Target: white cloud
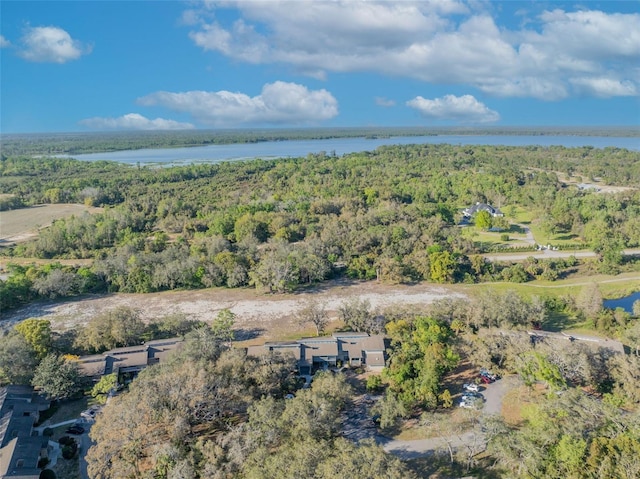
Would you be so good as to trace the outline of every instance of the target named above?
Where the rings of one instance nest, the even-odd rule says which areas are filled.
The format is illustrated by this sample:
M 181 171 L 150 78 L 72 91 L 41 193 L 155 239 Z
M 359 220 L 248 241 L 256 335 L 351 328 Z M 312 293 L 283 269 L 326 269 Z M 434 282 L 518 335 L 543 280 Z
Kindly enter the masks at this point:
M 3 35 L 0 35 L 0 48 L 3 48 L 8 47 L 11 45 L 10 41 L 6 39 Z
M 384 107 L 391 107 L 396 105 L 396 103 L 394 100 L 388 99 L 384 97 L 375 97 L 375 101 L 376 105 Z
M 490 109 L 471 95 L 464 95 L 459 97 L 452 95 L 445 95 L 444 97 L 431 100 L 418 96 L 406 103 L 408 106 L 417 110 L 424 116 L 435 120 L 454 121 L 461 123 L 488 123 L 498 121 L 500 117 L 498 113 Z
M 95 117 L 83 120 L 79 122 L 81 125 L 98 130 L 112 129 L 127 130 L 176 130 L 191 129 L 195 128 L 193 124 L 180 122 L 161 118 L 149 119 L 137 113 L 130 113 L 120 117 L 112 118 Z
M 138 103 L 145 106 L 161 105 L 175 111 L 188 113 L 202 123 L 217 126 L 228 126 L 246 124 L 284 124 L 313 123 L 334 118 L 338 113 L 338 102 L 327 90 L 311 90 L 300 84 L 277 81 L 264 85 L 260 95 L 251 97 L 243 93 L 224 91 L 192 91 L 173 93 L 174 92 L 159 91 L 138 99 Z
M 390 2 L 337 0 L 333 1 L 273 1 L 210 2 L 205 13 L 190 11 L 189 16 L 192 26 L 190 36 L 195 44 L 206 50 L 218 52 L 236 60 L 259 64 L 288 64 L 295 71 L 323 78 L 327 72 L 369 71 L 418 79 L 429 83 L 469 85 L 495 96 L 533 97 L 548 100 L 558 100 L 574 94 L 598 94 L 598 89 L 589 90 L 570 79 L 611 77 L 630 87 L 608 90 L 615 95 L 640 90 L 638 75 L 634 72 L 640 52 L 640 14 L 606 13 L 594 10 L 567 12 L 562 10 L 546 11 L 513 29 L 498 24 L 484 2 L 428 2 L 414 1 Z M 237 8 L 240 18 L 231 23 L 223 23 L 224 15 L 216 15 L 216 9 Z
M 35 62 L 41 62 L 64 63 L 68 61 L 77 59 L 84 54 L 90 53 L 91 48 L 74 39 L 64 30 L 60 28 L 52 26 L 45 27 L 28 27 L 22 39 L 22 48 L 20 55 L 27 60 Z
M 574 78 L 569 81 L 580 91 L 587 95 L 605 98 L 617 96 L 634 96 L 638 94 L 636 85 L 629 81 L 622 82 L 616 79 L 601 77 L 595 78 Z

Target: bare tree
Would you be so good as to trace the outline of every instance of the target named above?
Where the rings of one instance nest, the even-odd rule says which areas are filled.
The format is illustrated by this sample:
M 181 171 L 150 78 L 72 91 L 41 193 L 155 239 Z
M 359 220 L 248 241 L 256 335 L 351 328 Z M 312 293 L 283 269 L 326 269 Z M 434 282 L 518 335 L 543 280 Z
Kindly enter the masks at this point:
M 329 322 L 329 319 L 325 304 L 314 300 L 310 300 L 306 304 L 297 314 L 296 318 L 299 324 L 303 325 L 309 323 L 313 324 L 316 329 L 317 335 L 320 336 L 325 330 Z
M 367 332 L 371 334 L 378 334 L 382 332 L 384 328 L 384 317 L 371 309 L 371 305 L 369 301 L 356 298 L 346 300 L 340 305 L 339 310 L 340 315 L 345 324 L 354 331 L 363 332 Z

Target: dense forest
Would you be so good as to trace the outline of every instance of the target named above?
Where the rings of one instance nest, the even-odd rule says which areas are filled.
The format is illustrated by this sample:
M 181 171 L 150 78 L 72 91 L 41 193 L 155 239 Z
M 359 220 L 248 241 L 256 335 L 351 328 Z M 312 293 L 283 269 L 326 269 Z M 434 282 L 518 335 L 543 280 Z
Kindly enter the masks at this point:
M 91 291 L 148 292 L 179 288 L 254 286 L 268 292 L 281 292 L 338 275 L 396 283 L 427 280 L 432 282 L 525 281 L 537 277 L 553 279 L 575 263 L 575 259 L 508 265 L 486 262 L 479 254 L 486 250 L 463 233 L 459 225 L 462 209 L 481 201 L 503 208 L 506 218 L 489 218 L 485 226 L 508 227 L 514 209 L 526 210 L 545 231 L 570 235 L 580 245 L 598 252 L 598 271 L 615 273 L 623 266 L 622 248 L 640 246 L 640 190 L 629 189 L 617 194 L 601 194 L 559 182 L 558 173 L 586 182 L 595 179 L 609 185 L 632 186 L 640 184 L 640 153 L 616 148 L 595 148 L 409 145 L 382 147 L 373 152 L 344 155 L 309 154 L 306 158 L 233 162 L 164 168 L 131 167 L 109 162 L 82 162 L 71 159 L 12 157 L 0 161 L 0 190 L 3 209 L 48 203 L 82 203 L 105 208 L 102 213 L 57 220 L 35 240 L 4 251 L 16 257 L 95 259 L 93 266 L 76 269 L 50 265 L 45 268 L 13 268 L 11 278 L 1 283 L 3 310 L 36 296 L 63 296 Z
M 303 140 L 342 138 L 377 138 L 443 135 L 537 135 L 553 136 L 560 135 L 583 136 L 614 136 L 621 137 L 638 136 L 640 130 L 630 127 L 604 127 L 584 128 L 558 127 L 550 128 L 502 127 L 482 128 L 460 127 L 432 127 L 428 128 L 414 127 L 347 127 L 340 128 L 270 129 L 162 131 L 95 133 L 8 134 L 0 135 L 0 141 L 2 145 L 2 158 L 20 155 L 46 155 L 91 153 L 139 149 L 144 148 L 169 148 L 238 143 L 254 143 L 268 141 Z

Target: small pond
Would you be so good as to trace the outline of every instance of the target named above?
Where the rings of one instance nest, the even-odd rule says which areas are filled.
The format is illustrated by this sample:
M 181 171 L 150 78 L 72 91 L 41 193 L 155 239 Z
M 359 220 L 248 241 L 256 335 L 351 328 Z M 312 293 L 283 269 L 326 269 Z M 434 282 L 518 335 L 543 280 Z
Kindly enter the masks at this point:
M 636 301 L 640 300 L 640 292 L 635 292 L 625 297 L 609 300 L 604 300 L 603 304 L 605 308 L 615 309 L 619 307 L 630 313 L 632 312 L 633 304 Z

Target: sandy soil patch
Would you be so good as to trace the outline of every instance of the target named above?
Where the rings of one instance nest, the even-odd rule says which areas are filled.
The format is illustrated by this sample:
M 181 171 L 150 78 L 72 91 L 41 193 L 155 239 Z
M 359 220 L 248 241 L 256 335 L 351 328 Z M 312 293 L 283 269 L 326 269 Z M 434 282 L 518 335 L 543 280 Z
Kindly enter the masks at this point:
M 0 213 L 0 244 L 13 243 L 29 240 L 37 235 L 38 229 L 49 226 L 54 220 L 65 217 L 69 217 L 73 215 L 80 215 L 85 212 L 92 213 L 102 211 L 102 208 L 89 207 L 78 204 L 47 204 L 14 210 L 4 211 Z
M 357 282 L 338 280 L 325 283 L 313 289 L 293 294 L 275 295 L 265 295 L 249 289 L 213 289 L 142 294 L 118 294 L 90 296 L 74 301 L 39 302 L 3 315 L 4 320 L 0 325 L 6 327 L 31 317 L 36 317 L 50 320 L 54 329 L 61 330 L 72 328 L 85 323 L 99 313 L 121 306 L 137 308 L 145 321 L 175 313 L 182 313 L 193 319 L 211 321 L 221 309 L 229 308 L 236 316 L 236 323 L 239 328 L 254 332 L 250 337 L 271 338 L 282 338 L 299 335 L 305 332 L 305 327 L 297 324 L 294 320 L 295 313 L 303 308 L 308 301 L 315 300 L 324 304 L 334 322 L 338 322 L 338 309 L 344 300 L 355 297 L 368 300 L 373 308 L 386 308 L 395 305 L 425 305 L 443 297 L 465 297 L 451 288 L 426 284 L 389 286 L 375 282 Z

